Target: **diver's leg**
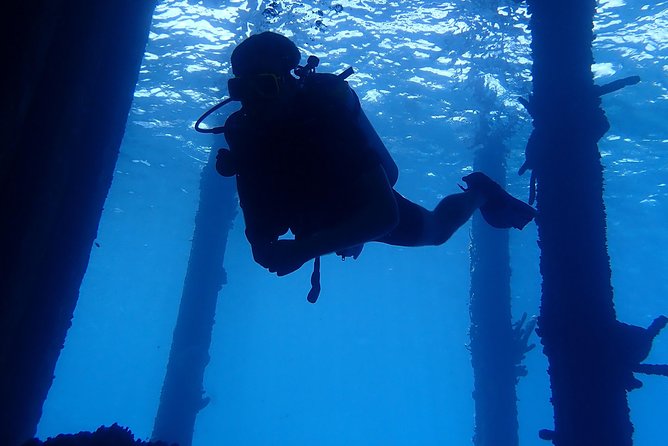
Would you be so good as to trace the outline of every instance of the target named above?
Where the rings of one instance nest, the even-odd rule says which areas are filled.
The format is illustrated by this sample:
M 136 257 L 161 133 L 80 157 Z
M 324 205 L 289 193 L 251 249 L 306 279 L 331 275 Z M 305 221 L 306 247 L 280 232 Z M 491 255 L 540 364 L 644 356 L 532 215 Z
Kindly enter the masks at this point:
M 377 240 L 384 243 L 401 246 L 418 246 L 441 245 L 451 237 L 457 229 L 467 222 L 475 210 L 479 208 L 484 202 L 484 197 L 479 193 L 471 191 L 446 196 L 432 212 L 407 199 L 395 191 L 395 197 L 397 201 L 400 216 L 398 225 L 389 233 Z
M 451 195 L 444 197 L 431 213 L 431 217 L 426 222 L 425 235 L 432 238 L 432 244 L 439 245 L 446 241 L 463 225 L 470 219 L 475 210 L 484 204 L 485 200 L 484 196 L 476 191 L 467 191 Z
M 468 187 L 464 192 L 447 196 L 439 203 L 433 211 L 429 211 L 421 206 L 406 199 L 395 191 L 395 198 L 398 204 L 400 220 L 398 225 L 389 233 L 377 240 L 388 244 L 404 246 L 441 245 L 450 238 L 456 230 L 466 223 L 476 209 L 480 209 L 483 217 L 490 225 L 500 229 L 513 227 L 521 229 L 536 216 L 535 209 L 504 191 L 502 187 L 480 172 L 475 172 L 463 178 Z

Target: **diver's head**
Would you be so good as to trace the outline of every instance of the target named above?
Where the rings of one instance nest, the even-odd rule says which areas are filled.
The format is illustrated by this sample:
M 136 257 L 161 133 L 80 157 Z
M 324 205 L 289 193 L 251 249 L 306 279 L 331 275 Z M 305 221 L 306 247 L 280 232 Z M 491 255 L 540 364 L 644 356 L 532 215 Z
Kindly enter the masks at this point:
M 281 94 L 281 90 L 294 81 L 290 72 L 297 67 L 302 56 L 295 44 L 284 36 L 271 32 L 263 32 L 249 37 L 239 44 L 232 53 L 231 58 L 232 71 L 235 77 L 228 82 L 230 96 L 245 103 L 272 100 Z
M 250 36 L 238 45 L 231 54 L 232 71 L 235 76 L 241 77 L 267 73 L 278 75 L 286 75 L 300 63 L 301 55 L 295 44 L 286 37 L 279 34 L 267 31 Z

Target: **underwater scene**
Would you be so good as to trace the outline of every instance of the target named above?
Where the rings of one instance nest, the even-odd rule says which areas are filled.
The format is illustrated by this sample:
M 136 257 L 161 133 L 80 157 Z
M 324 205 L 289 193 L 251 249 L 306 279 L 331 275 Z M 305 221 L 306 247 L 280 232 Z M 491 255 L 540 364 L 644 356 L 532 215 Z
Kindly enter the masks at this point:
M 248 36 L 269 30 L 290 38 L 300 50 L 302 66 L 312 54 L 320 59 L 316 72 L 337 74 L 353 67 L 347 82 L 357 94 L 363 110 L 400 169 L 395 189 L 410 200 L 432 210 L 445 196 L 461 192 L 462 178 L 478 169 L 476 156 L 491 134 L 502 147 L 506 191 L 525 202 L 535 193 L 529 171 L 519 176 L 532 128 L 529 100 L 533 88 L 531 12 L 525 1 L 465 0 L 456 2 L 335 0 L 267 1 L 162 0 L 157 4 L 120 152 L 74 315 L 37 430 L 39 439 L 116 424 L 130 428 L 138 440 L 157 439 L 154 431 L 184 287 L 198 284 L 198 275 L 190 276 L 203 173 L 218 149 L 230 147 L 222 135 L 199 134 L 192 129 L 199 116 L 228 96 L 231 51 Z M 205 364 L 201 402 L 194 424 L 192 445 L 462 445 L 474 442 L 476 426 L 471 336 L 472 326 L 471 292 L 473 227 L 469 221 L 441 246 L 407 247 L 368 242 L 357 259 L 323 255 L 320 267 L 320 294 L 316 303 L 307 302 L 314 262 L 280 278 L 255 263 L 234 189 L 235 179 L 216 176 L 214 190 L 228 190 L 213 198 L 230 216 L 215 228 L 224 243 L 222 286 L 208 318 L 215 316 L 207 358 L 185 344 L 186 362 Z M 668 1 L 600 0 L 595 9 L 592 73 L 597 86 L 639 75 L 640 80 L 600 95 L 610 127 L 598 142 L 603 172 L 608 251 L 617 320 L 647 328 L 657 316 L 668 315 L 668 229 Z M 517 361 L 517 437 L 524 446 L 545 445 L 555 424 L 547 359 L 534 325 L 540 312 L 543 282 L 536 221 L 520 230 L 508 229 L 511 325 L 524 344 Z M 627 393 L 635 446 L 664 444 L 668 378 L 647 373 L 636 376 L 643 385 Z M 645 364 L 668 364 L 668 333 L 658 334 Z M 208 117 L 206 126 L 221 125 L 240 105 L 233 101 Z M 588 186 L 570 183 L 567 188 L 577 194 Z M 496 374 L 494 363 L 483 373 Z

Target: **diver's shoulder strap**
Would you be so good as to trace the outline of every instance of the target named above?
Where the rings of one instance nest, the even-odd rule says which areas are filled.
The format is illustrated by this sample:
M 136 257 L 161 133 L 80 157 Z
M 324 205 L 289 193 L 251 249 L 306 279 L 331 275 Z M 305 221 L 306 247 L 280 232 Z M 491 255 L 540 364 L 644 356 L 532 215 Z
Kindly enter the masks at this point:
M 324 118 L 330 118 L 338 121 L 344 116 L 353 117 L 359 110 L 359 101 L 345 79 L 338 75 L 330 73 L 314 73 L 303 80 L 299 97 L 300 107 L 305 116 L 313 117 L 314 114 Z

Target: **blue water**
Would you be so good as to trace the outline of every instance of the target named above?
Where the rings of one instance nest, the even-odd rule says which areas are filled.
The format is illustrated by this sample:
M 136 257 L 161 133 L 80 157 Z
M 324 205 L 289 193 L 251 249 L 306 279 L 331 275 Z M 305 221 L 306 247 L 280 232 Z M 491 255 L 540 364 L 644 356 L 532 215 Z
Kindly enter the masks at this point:
M 384 1 L 228 2 L 226 8 L 179 0 L 162 2 L 157 9 L 118 164 L 74 318 L 39 427 L 39 438 L 116 423 L 130 427 L 139 438 L 148 439 L 156 412 L 189 253 L 198 196 L 199 175 L 213 140 L 190 129 L 198 114 L 224 97 L 231 49 L 250 32 L 275 29 L 296 41 L 304 56 L 314 54 L 321 58 L 321 72 L 338 72 L 352 64 L 357 72 L 350 80 L 367 113 L 401 168 L 398 191 L 431 209 L 443 196 L 458 191 L 457 180 L 471 170 L 476 120 L 483 106 L 474 91 L 482 86 L 496 111 L 495 125 L 511 127 L 508 190 L 527 198 L 528 178 L 513 174 L 521 164 L 531 121 L 515 98 L 531 91 L 530 37 L 526 7 L 511 1 L 415 2 Z M 369 244 L 358 261 L 323 258 L 322 294 L 316 306 L 305 303 L 310 268 L 279 279 L 253 263 L 239 217 L 230 236 L 225 262 L 229 283 L 220 294 L 205 389 L 212 402 L 198 416 L 194 444 L 269 445 L 412 445 L 469 444 L 473 431 L 472 375 L 468 343 L 469 227 L 463 227 L 444 247 L 408 249 Z M 612 0 L 600 3 L 596 26 L 594 74 L 598 83 L 638 74 L 643 82 L 603 98 L 611 129 L 600 143 L 605 171 L 609 245 L 618 317 L 625 322 L 646 326 L 656 315 L 668 313 L 668 255 L 668 191 L 668 2 Z M 536 431 L 553 426 L 545 359 L 538 347 L 527 356 L 528 375 L 518 386 L 521 445 L 543 445 Z M 511 234 L 513 314 L 537 314 L 541 288 L 535 225 Z M 644 377 L 645 387 L 629 394 L 636 445 L 650 446 L 665 438 L 665 399 L 668 395 L 668 379 Z M 668 362 L 668 334 L 658 339 L 648 362 Z

